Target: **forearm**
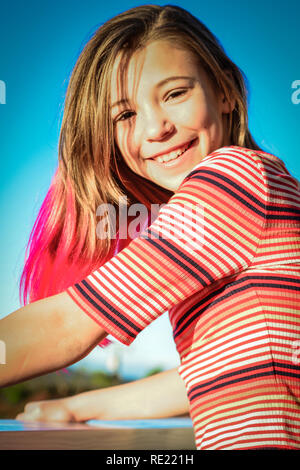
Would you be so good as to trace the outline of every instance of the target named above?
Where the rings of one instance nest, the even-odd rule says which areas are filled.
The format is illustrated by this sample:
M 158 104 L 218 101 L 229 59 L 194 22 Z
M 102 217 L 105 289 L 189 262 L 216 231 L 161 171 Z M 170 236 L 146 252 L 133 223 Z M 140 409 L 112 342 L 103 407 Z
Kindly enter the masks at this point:
M 125 384 L 82 393 L 65 399 L 65 404 L 74 417 L 76 421 L 86 421 L 90 419 L 102 419 L 106 420 L 127 419 L 160 418 L 174 416 L 178 416 L 189 412 L 189 405 L 184 384 L 178 373 L 176 368 L 149 377 Z
M 92 320 L 86 320 L 86 315 L 73 310 L 74 306 L 63 293 L 31 303 L 17 310 L 0 321 L 0 340 L 4 342 L 6 350 L 6 364 L 0 364 L 0 387 L 4 387 L 69 366 L 86 355 L 106 333 L 102 331 L 99 337 L 86 336 L 85 323 L 81 325 L 80 321 L 93 323 L 94 329 L 98 330 Z M 75 320 L 79 321 L 75 329 Z

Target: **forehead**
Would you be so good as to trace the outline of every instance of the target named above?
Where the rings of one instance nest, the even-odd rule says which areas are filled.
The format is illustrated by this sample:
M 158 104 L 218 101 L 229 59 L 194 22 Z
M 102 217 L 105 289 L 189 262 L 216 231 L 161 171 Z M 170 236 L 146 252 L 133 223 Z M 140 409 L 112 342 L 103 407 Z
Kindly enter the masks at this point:
M 155 86 L 160 81 L 170 76 L 181 75 L 194 75 L 198 73 L 199 68 L 195 57 L 190 51 L 171 44 L 167 41 L 156 41 L 151 43 L 144 48 L 137 51 L 130 57 L 121 52 L 117 57 L 112 70 L 111 91 L 111 96 L 112 102 L 126 95 L 134 93 L 139 88 Z

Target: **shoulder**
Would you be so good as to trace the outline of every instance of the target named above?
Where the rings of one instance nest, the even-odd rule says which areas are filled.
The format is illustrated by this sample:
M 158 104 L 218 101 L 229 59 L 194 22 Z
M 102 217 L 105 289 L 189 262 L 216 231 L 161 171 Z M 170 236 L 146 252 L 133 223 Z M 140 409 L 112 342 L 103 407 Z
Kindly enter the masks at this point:
M 192 170 L 184 179 L 179 188 L 178 191 L 187 185 L 188 182 L 193 183 L 200 179 L 204 180 L 207 178 L 211 181 L 228 183 L 234 186 L 238 185 L 240 187 L 244 186 L 249 187 L 254 184 L 257 189 L 264 190 L 266 185 L 266 173 L 264 169 L 266 156 L 266 153 L 238 146 L 229 146 L 220 148 L 209 154 L 196 166 Z

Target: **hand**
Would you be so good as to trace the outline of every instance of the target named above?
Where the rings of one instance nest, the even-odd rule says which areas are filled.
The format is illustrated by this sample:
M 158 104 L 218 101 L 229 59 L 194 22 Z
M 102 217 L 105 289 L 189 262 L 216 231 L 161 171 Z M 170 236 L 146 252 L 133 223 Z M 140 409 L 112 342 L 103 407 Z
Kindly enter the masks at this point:
M 75 418 L 71 412 L 66 405 L 64 399 L 55 399 L 51 400 L 46 400 L 42 401 L 30 402 L 25 405 L 24 412 L 17 415 L 15 419 L 24 421 L 37 422 L 49 422 L 53 421 L 60 422 L 76 422 Z

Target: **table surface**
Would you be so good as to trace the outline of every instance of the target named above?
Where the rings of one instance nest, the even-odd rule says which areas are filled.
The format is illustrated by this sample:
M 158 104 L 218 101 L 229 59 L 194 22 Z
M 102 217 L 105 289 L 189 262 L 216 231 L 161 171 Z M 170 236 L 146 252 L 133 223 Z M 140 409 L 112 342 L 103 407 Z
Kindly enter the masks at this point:
M 18 449 L 37 450 L 41 449 L 62 450 L 82 449 L 86 450 L 115 449 L 195 449 L 194 433 L 191 419 L 187 417 L 180 417 L 176 418 L 110 421 L 98 420 L 91 420 L 84 423 L 58 423 L 27 422 L 19 420 L 0 420 L 0 450 Z

